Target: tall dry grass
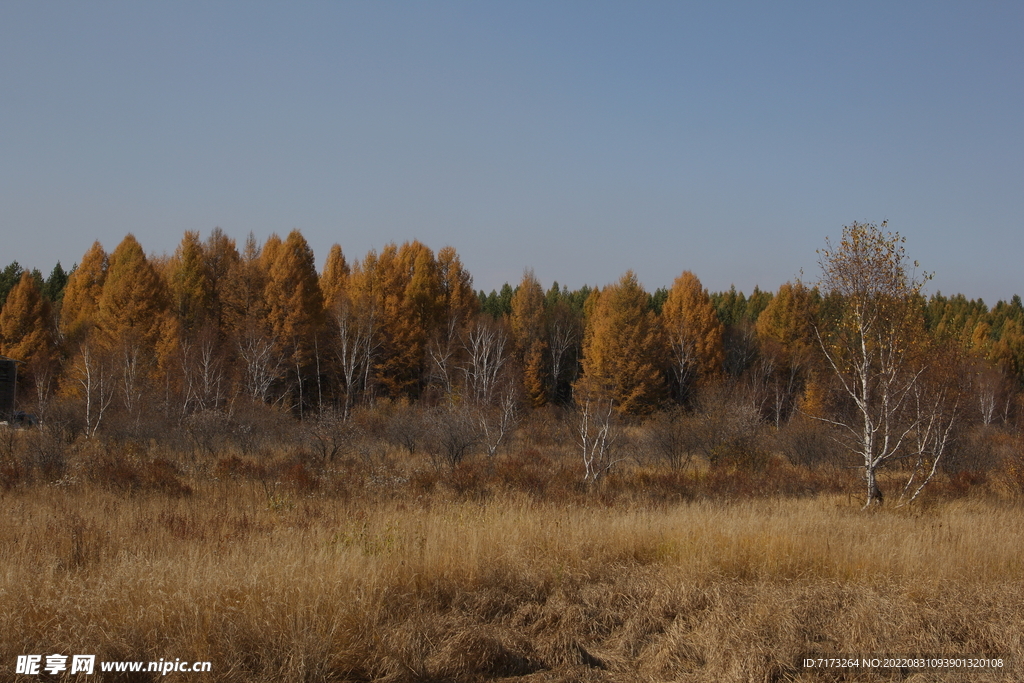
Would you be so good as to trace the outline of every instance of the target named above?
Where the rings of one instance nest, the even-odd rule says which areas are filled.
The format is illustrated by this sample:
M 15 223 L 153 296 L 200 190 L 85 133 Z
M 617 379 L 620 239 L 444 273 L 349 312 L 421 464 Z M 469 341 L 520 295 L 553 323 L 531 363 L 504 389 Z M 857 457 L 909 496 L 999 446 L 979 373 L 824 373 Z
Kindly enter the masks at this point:
M 1022 652 L 1024 513 L 1015 503 L 966 498 L 910 509 L 864 513 L 845 496 L 607 504 L 598 496 L 538 495 L 514 488 L 493 489 L 485 496 L 459 495 L 424 476 L 403 478 L 403 496 L 350 495 L 345 479 L 359 474 L 343 467 L 317 479 L 293 462 L 268 477 L 260 465 L 235 459 L 201 476 L 182 474 L 166 463 L 52 484 L 25 484 L 0 493 L 0 678 L 12 679 L 17 654 L 94 653 L 101 660 L 211 660 L 212 674 L 173 674 L 186 681 L 706 681 L 891 680 L 886 674 L 804 671 L 801 656 L 848 654 L 982 654 L 1018 658 Z M 1013 674 L 911 674 L 909 680 L 1013 680 L 1020 672 Z M 119 476 L 133 486 L 110 485 Z

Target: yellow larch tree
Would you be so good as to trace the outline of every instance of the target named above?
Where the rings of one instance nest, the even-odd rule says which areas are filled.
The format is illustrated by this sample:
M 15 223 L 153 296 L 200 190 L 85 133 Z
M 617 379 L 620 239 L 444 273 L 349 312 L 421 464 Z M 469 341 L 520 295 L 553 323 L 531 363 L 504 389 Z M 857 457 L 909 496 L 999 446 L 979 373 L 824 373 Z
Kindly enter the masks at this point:
M 166 266 L 166 278 L 169 294 L 171 309 L 178 319 L 184 331 L 190 332 L 199 329 L 209 316 L 214 299 L 213 280 L 207 266 L 205 251 L 198 232 L 186 231 L 182 241 Z
M 457 368 L 464 366 L 467 353 L 464 343 L 479 311 L 479 301 L 472 287 L 472 277 L 464 267 L 455 249 L 449 245 L 439 251 L 436 258 L 440 296 L 438 318 L 428 342 L 428 352 L 430 367 L 431 381 L 451 402 L 458 398 Z
M 792 283 L 788 282 L 782 285 L 759 316 L 755 326 L 759 340 L 763 343 L 769 342 L 777 345 L 783 353 L 789 356 L 804 356 L 817 345 L 814 328 L 816 320 L 817 308 L 816 293 L 800 282 Z
M 441 304 L 445 317 L 449 320 L 461 321 L 462 326 L 471 319 L 479 309 L 479 301 L 473 289 L 473 279 L 471 275 L 465 268 L 455 249 L 447 245 L 438 252 L 436 260 L 441 291 Z
M 684 271 L 675 281 L 662 308 L 661 319 L 669 354 L 669 366 L 674 380 L 676 396 L 682 403 L 691 400 L 696 389 L 712 380 L 721 374 L 724 361 L 723 328 L 708 294 L 698 278 L 691 271 Z
M 371 261 L 368 257 L 365 268 L 374 308 L 380 315 L 380 347 L 374 363 L 374 380 L 390 396 L 417 397 L 426 373 L 427 343 L 440 321 L 443 301 L 437 263 L 431 250 L 418 241 L 404 243 L 400 248 L 393 244 L 388 245 Z
M 106 277 L 108 265 L 108 255 L 97 240 L 84 255 L 79 266 L 69 275 L 61 308 L 59 329 L 66 341 L 73 344 L 95 323 L 100 297 Z
M 110 256 L 108 269 L 99 299 L 98 323 L 109 346 L 113 347 L 126 340 L 141 344 L 149 349 L 154 347 L 159 337 L 163 316 L 168 307 L 165 287 L 134 235 L 128 234 Z
M 509 319 L 515 345 L 516 358 L 522 370 L 522 386 L 533 407 L 540 407 L 548 401 L 547 389 L 549 385 L 547 321 L 544 292 L 532 269 L 524 272 L 523 278 L 511 301 L 511 315 Z
M 350 268 L 340 245 L 334 244 L 330 249 L 322 272 L 319 279 L 319 284 L 325 309 L 331 311 L 345 291 L 350 272 Z
M 218 286 L 221 314 L 221 329 L 223 337 L 237 356 L 238 383 L 247 397 L 254 402 L 269 402 L 272 397 L 272 389 L 282 374 L 283 362 L 268 320 L 268 308 L 265 295 L 268 277 L 263 252 L 254 235 L 249 233 L 241 254 L 228 265 L 225 278 Z M 280 247 L 279 238 L 275 246 Z
M 50 309 L 48 302 L 42 298 L 40 291 L 30 272 L 24 271 L 16 285 L 11 289 L 0 313 L 0 354 L 29 364 L 34 360 L 49 357 L 52 350 L 53 337 L 51 332 Z
M 799 282 L 782 285 L 759 316 L 755 326 L 761 358 L 761 378 L 773 419 L 777 427 L 791 414 L 797 399 L 803 395 L 808 408 L 813 408 L 810 399 L 820 395 L 820 386 L 807 393 L 808 383 L 816 381 L 813 362 L 817 345 L 815 328 L 818 308 L 817 292 Z
M 16 285 L 11 289 L 0 313 L 0 354 L 24 363 L 18 371 L 18 384 L 24 387 L 35 386 L 41 408 L 48 396 L 53 373 L 54 340 L 50 303 L 42 297 L 35 280 L 29 271 L 25 271 Z
M 287 359 L 292 370 L 298 408 L 301 415 L 310 399 L 307 395 L 307 386 L 313 386 L 317 392 L 315 399 L 318 406 L 322 406 L 321 364 L 323 359 L 321 345 L 324 339 L 324 305 L 313 252 L 299 230 L 293 230 L 282 244 L 272 250 L 274 257 L 270 265 L 265 292 L 268 309 L 268 320 L 283 357 Z
M 240 255 L 237 248 L 235 240 L 229 237 L 219 228 L 214 228 L 204 244 L 203 252 L 207 275 L 211 281 L 213 291 L 211 303 L 210 318 L 215 321 L 222 340 L 224 331 L 224 307 L 223 303 L 225 291 L 228 281 L 228 274 L 240 260 Z
M 129 415 L 137 419 L 145 381 L 156 365 L 157 345 L 167 325 L 167 296 L 164 284 L 133 234 L 128 234 L 110 256 L 109 265 L 100 298 L 97 325 L 101 343 L 114 357 L 124 406 Z
M 167 318 L 158 347 L 158 358 L 164 374 L 164 384 L 169 402 L 172 393 L 177 393 L 184 415 L 194 410 L 219 407 L 227 400 L 228 390 L 227 366 L 229 361 L 222 322 L 223 306 L 218 292 L 238 256 L 233 242 L 219 230 L 215 229 L 206 243 L 201 242 L 198 232 L 186 232 L 177 250 L 164 266 L 164 278 L 168 288 L 171 313 Z
M 607 286 L 589 298 L 585 310 L 588 314 L 583 345 L 583 377 L 577 381 L 575 392 L 611 399 L 619 413 L 641 415 L 653 411 L 664 400 L 665 390 L 663 373 L 665 357 L 662 334 L 650 305 L 650 296 L 640 285 L 634 273 L 628 270 L 616 284 Z

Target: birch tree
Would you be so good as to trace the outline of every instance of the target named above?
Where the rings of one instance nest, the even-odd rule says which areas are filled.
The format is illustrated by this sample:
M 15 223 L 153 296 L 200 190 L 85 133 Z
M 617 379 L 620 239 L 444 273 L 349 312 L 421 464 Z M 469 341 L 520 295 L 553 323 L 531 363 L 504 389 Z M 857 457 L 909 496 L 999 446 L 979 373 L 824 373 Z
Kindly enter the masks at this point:
M 896 233 L 883 232 L 885 222 L 880 228 L 872 224 L 855 224 L 845 227 L 840 243 L 834 246 L 827 239 L 826 248 L 818 251 L 822 273 L 819 285 L 823 292 L 834 294 L 840 303 L 830 324 L 816 329 L 816 335 L 826 360 L 853 406 L 848 416 L 818 417 L 844 429 L 851 438 L 852 449 L 861 459 L 866 489 L 866 507 L 883 502 L 877 479 L 878 469 L 902 455 L 926 417 L 910 409 L 926 368 L 922 356 L 923 323 L 917 300 L 928 275 L 916 275 L 917 264 L 908 262 L 904 247 L 905 238 Z

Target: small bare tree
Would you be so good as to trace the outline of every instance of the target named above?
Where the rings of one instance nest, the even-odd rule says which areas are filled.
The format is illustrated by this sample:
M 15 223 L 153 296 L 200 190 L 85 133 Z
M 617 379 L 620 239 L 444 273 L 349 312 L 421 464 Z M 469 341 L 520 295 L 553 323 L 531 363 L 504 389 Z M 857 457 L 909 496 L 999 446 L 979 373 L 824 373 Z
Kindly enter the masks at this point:
M 917 499 L 926 486 L 935 476 L 949 447 L 954 440 L 962 415 L 962 407 L 965 392 L 960 380 L 961 370 L 965 367 L 954 350 L 938 356 L 929 371 L 922 375 L 922 381 L 915 383 L 911 400 L 912 419 L 915 426 L 911 441 L 913 462 L 907 479 L 901 491 L 898 505 L 907 505 Z
M 431 382 L 440 385 L 440 390 L 449 401 L 454 401 L 457 395 L 456 382 L 460 355 L 463 351 L 459 340 L 462 321 L 456 316 L 450 316 L 431 341 L 428 348 L 428 354 L 432 362 L 431 375 Z
M 585 380 L 576 388 L 576 416 L 574 428 L 577 445 L 581 450 L 584 467 L 584 482 L 594 484 L 624 458 L 615 459 L 614 454 L 614 446 L 618 438 L 614 401 L 603 391 L 596 390 Z
M 463 405 L 443 405 L 432 409 L 427 415 L 426 449 L 435 467 L 440 470 L 443 465 L 453 468 L 465 459 L 480 442 L 479 426 L 470 408 Z
M 463 371 L 465 378 L 466 398 L 476 404 L 487 404 L 491 402 L 498 387 L 502 371 L 509 359 L 509 338 L 503 323 L 491 319 L 487 316 L 479 316 L 476 321 L 470 328 L 464 342 L 467 358 Z
M 492 458 L 497 454 L 498 449 L 505 440 L 515 429 L 521 420 L 521 399 L 516 384 L 511 378 L 507 378 L 494 406 L 481 406 L 478 411 L 478 418 L 481 434 L 488 456 Z
M 274 382 L 280 378 L 282 371 L 282 361 L 276 350 L 276 340 L 251 327 L 244 330 L 238 340 L 238 353 L 243 365 L 245 391 L 251 399 L 264 403 L 269 401 L 271 388 Z
M 577 364 L 577 351 L 582 335 L 582 326 L 580 317 L 573 312 L 564 300 L 558 300 L 551 308 L 548 315 L 548 351 L 550 355 L 551 381 L 551 397 L 556 401 L 564 398 L 559 391 L 563 384 L 571 384 L 575 379 L 575 368 Z
M 346 419 L 350 414 L 357 391 L 366 388 L 373 360 L 381 345 L 378 316 L 373 301 L 363 293 L 356 293 L 354 297 L 343 291 L 338 297 L 330 316 L 335 329 L 335 354 L 345 385 L 345 396 L 343 410 L 343 415 Z
M 693 428 L 683 409 L 677 406 L 654 414 L 644 423 L 644 439 L 646 448 L 675 470 L 682 470 L 689 466 L 693 456 L 694 440 Z
M 117 386 L 112 360 L 109 354 L 105 352 L 90 334 L 86 336 L 73 363 L 71 373 L 81 388 L 84 405 L 85 431 L 87 437 L 91 438 L 96 436 L 106 412 L 113 400 Z
M 353 423 L 345 419 L 344 415 L 332 410 L 326 410 L 313 417 L 305 419 L 302 423 L 302 430 L 308 444 L 317 455 L 321 463 L 326 464 L 332 462 L 355 441 L 357 431 Z

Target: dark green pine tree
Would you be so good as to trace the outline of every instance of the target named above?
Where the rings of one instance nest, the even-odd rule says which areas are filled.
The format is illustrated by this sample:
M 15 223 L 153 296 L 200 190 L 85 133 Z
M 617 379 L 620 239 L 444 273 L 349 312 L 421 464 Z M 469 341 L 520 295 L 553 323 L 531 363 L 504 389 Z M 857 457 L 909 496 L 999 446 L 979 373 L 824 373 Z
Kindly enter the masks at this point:
M 41 291 L 42 296 L 52 303 L 59 303 L 63 298 L 64 290 L 67 284 L 69 274 L 64 271 L 60 262 L 58 261 L 48 278 L 44 282 Z
M 15 260 L 0 272 L 0 309 L 6 301 L 7 297 L 11 290 L 19 282 L 23 269 L 19 263 Z

